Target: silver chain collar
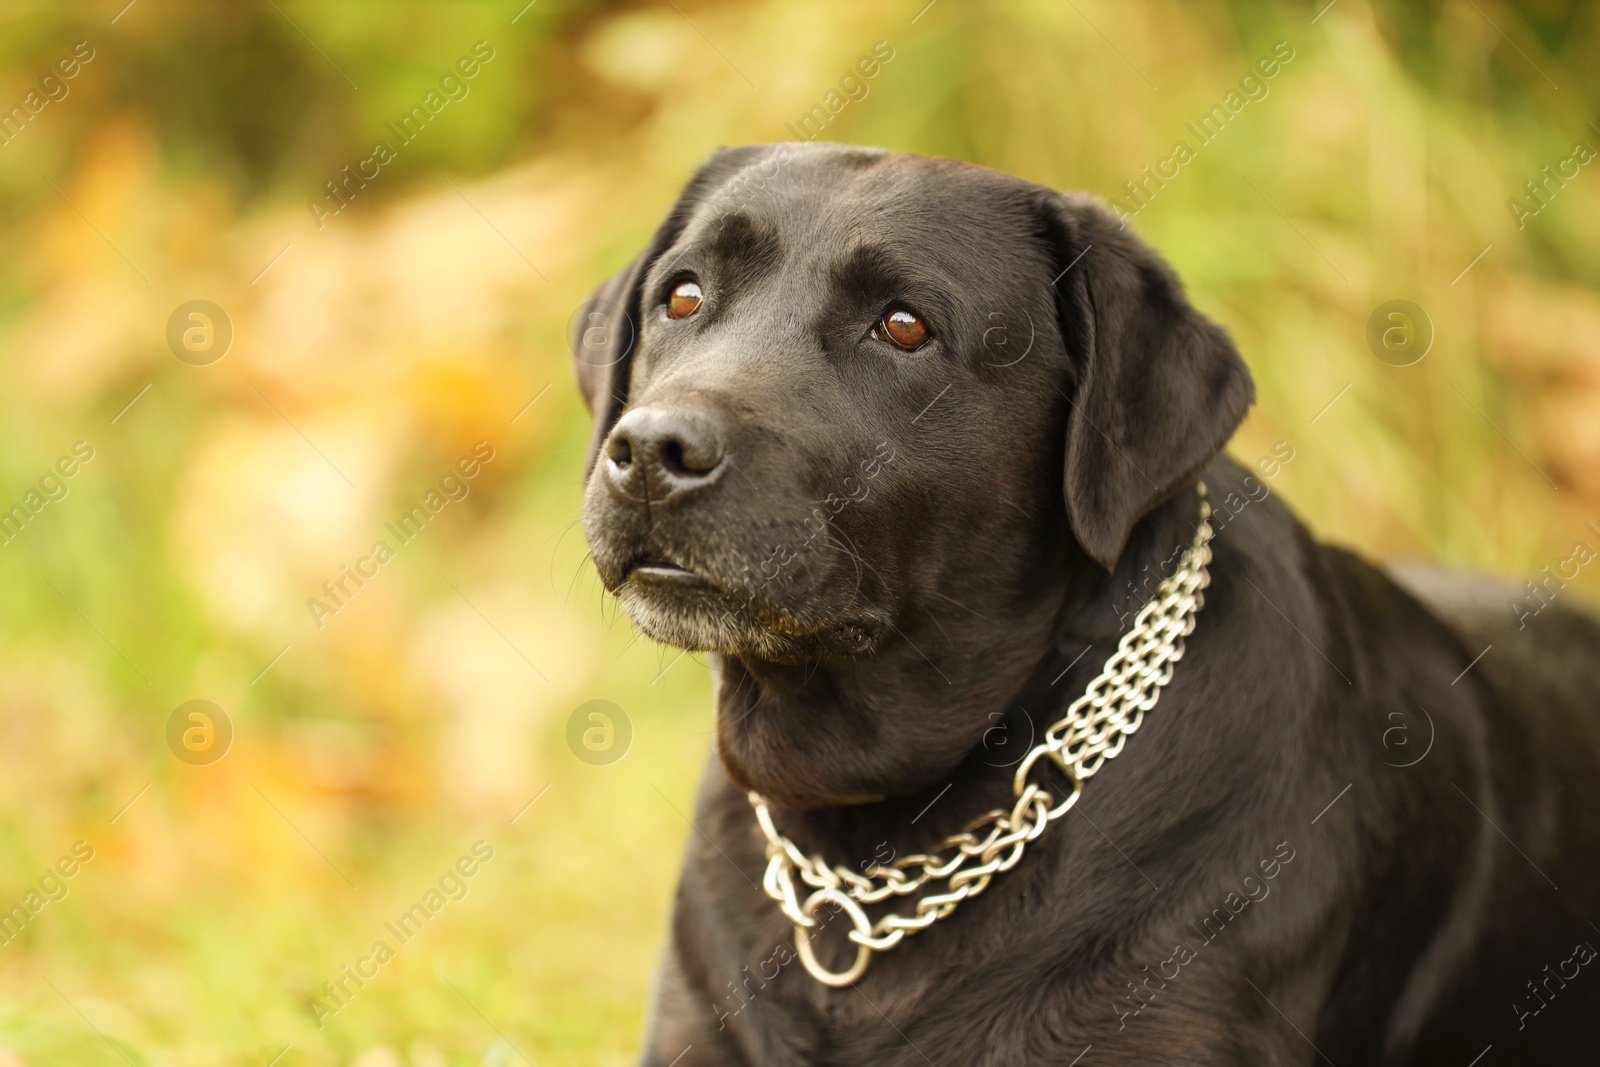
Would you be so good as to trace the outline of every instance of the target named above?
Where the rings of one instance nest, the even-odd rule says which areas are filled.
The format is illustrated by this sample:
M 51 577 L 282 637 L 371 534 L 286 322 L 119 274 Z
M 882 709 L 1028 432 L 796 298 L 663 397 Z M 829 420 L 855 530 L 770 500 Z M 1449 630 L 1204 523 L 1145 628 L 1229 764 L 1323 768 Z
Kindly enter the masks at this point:
M 753 790 L 747 795 L 768 845 L 763 888 L 794 926 L 797 954 L 808 972 L 823 984 L 842 988 L 862 977 L 874 951 L 883 952 L 952 913 L 960 902 L 982 893 L 995 874 L 1011 869 L 1021 860 L 1025 847 L 1078 802 L 1084 782 L 1120 751 L 1155 704 L 1183 654 L 1185 637 L 1192 633 L 1209 579 L 1211 527 L 1204 483 L 1199 483 L 1200 519 L 1192 544 L 1173 573 L 1161 582 L 1098 675 L 1019 763 L 1012 782 L 1016 800 L 1010 810 L 996 809 L 983 814 L 927 852 L 904 856 L 858 873 L 845 866 L 831 866 L 819 855 L 807 856 L 776 828 L 767 801 Z M 831 972 L 816 959 L 811 941 L 819 927 L 817 913 L 826 905 L 836 906 L 853 924 L 847 936 L 857 946 L 855 961 L 846 971 Z M 890 911 L 873 923 L 863 907 L 921 891 L 928 883 L 943 883 L 943 890 L 919 897 L 910 916 Z M 1029 780 L 1031 772 L 1046 759 L 1071 781 L 1071 793 L 1058 803 L 1049 788 Z M 802 898 L 795 874 L 811 891 Z

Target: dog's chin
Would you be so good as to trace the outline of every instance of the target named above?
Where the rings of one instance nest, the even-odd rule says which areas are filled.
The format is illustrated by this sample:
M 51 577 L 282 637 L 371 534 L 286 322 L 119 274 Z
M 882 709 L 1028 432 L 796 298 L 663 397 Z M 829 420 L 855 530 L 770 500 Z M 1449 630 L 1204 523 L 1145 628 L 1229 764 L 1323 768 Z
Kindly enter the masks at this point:
M 812 621 L 785 612 L 739 602 L 705 583 L 667 589 L 629 577 L 615 591 L 621 604 L 640 630 L 655 640 L 691 651 L 704 651 L 780 664 L 799 664 L 831 656 L 870 654 L 887 626 L 874 617 L 862 614 Z

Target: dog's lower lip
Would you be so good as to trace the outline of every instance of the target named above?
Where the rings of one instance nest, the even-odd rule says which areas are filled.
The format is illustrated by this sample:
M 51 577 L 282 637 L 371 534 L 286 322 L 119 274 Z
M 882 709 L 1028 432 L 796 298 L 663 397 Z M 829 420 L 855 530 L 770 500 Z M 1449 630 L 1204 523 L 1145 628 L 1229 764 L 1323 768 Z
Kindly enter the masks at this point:
M 640 559 L 631 565 L 626 576 L 631 581 L 665 585 L 692 585 L 705 584 L 705 580 L 693 572 L 669 560 L 659 559 Z

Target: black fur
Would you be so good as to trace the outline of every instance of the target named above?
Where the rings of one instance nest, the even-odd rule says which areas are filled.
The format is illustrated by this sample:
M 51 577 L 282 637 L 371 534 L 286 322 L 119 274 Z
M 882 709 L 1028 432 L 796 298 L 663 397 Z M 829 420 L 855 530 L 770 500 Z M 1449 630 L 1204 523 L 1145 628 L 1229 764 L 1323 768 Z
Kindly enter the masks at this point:
M 963 163 L 814 143 L 724 150 L 701 168 L 645 251 L 599 290 L 573 341 L 580 380 L 597 420 L 584 522 L 600 576 L 648 634 L 716 654 L 718 756 L 705 769 L 643 1064 L 1441 1064 L 1543 1064 L 1593 1061 L 1600 967 L 1586 962 L 1600 938 L 1599 624 L 1558 606 L 1519 628 L 1502 592 L 1426 576 L 1413 594 L 1353 555 L 1318 543 L 1261 484 L 1218 454 L 1254 396 L 1249 375 L 1225 333 L 1191 308 L 1167 266 L 1093 203 Z M 1083 689 L 1195 528 L 1198 477 L 1221 508 L 1209 589 L 1184 658 L 1143 727 L 1011 870 L 934 927 L 877 956 L 855 989 L 822 987 L 794 959 L 792 929 L 760 888 L 765 855 L 745 790 L 770 797 L 781 829 L 807 850 L 859 866 L 921 849 L 1010 797 L 1011 764 Z M 932 325 L 933 341 L 909 354 L 873 336 L 872 325 L 890 304 L 910 307 Z M 665 295 L 687 275 L 705 292 L 696 314 L 669 320 Z M 819 952 L 838 967 L 847 958 L 840 925 L 819 937 Z

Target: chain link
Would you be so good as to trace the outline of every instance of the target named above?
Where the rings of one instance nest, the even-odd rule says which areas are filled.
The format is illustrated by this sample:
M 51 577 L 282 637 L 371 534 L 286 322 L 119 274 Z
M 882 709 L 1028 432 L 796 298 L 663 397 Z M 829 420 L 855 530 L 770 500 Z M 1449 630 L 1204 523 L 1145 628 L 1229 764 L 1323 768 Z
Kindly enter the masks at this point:
M 1084 782 L 1120 753 L 1171 678 L 1194 626 L 1209 579 L 1211 525 L 1205 486 L 1199 482 L 1200 520 L 1192 542 L 1175 571 L 1158 585 L 1155 596 L 1143 606 L 1098 675 L 1021 760 L 1012 781 L 1016 799 L 1010 810 L 997 809 L 984 813 L 925 853 L 902 856 L 859 873 L 843 866 L 831 866 L 819 855 L 807 856 L 776 828 L 767 801 L 754 791 L 747 795 L 766 841 L 768 862 L 762 887 L 794 926 L 798 954 L 809 973 L 821 983 L 843 988 L 863 975 L 873 952 L 885 951 L 952 913 L 961 902 L 983 892 L 995 876 L 1020 862 L 1026 846 L 1079 800 Z M 858 949 L 852 967 L 840 972 L 829 971 L 814 956 L 810 942 L 818 927 L 817 912 L 825 905 L 835 906 L 851 920 L 848 937 Z M 1042 761 L 1053 766 L 1071 782 L 1071 792 L 1059 803 L 1049 788 L 1029 779 Z M 938 890 L 918 897 L 910 914 L 891 910 L 872 922 L 864 907 L 918 893 L 931 885 Z

